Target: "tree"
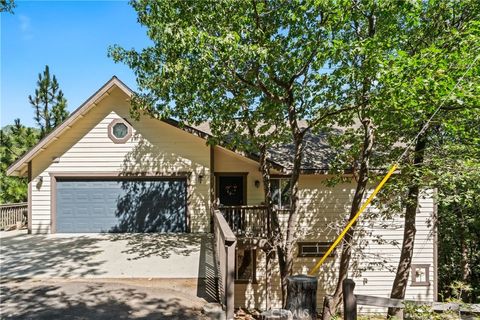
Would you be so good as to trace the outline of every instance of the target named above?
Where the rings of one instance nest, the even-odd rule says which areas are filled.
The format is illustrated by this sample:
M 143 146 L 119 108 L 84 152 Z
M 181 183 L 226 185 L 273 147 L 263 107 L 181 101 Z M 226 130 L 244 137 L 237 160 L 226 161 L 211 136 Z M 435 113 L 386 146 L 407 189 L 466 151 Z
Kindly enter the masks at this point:
M 286 277 L 291 273 L 293 264 L 293 246 L 295 242 L 298 213 L 298 180 L 302 162 L 305 133 L 342 112 L 352 109 L 351 105 L 342 108 L 326 99 L 333 94 L 326 88 L 332 85 L 328 68 L 333 36 L 341 18 L 341 8 L 330 1 L 319 2 L 307 1 L 303 5 L 282 1 L 265 2 L 261 1 L 144 1 L 131 2 L 138 15 L 139 22 L 148 28 L 148 34 L 155 44 L 141 51 L 126 50 L 117 46 L 110 49 L 110 54 L 116 62 L 121 61 L 129 65 L 135 72 L 140 89 L 133 102 L 133 109 L 160 117 L 174 116 L 185 123 L 198 123 L 209 120 L 216 138 L 211 143 L 228 143 L 238 149 L 258 153 L 264 184 L 265 200 L 270 211 L 274 238 L 270 239 L 277 251 L 282 282 L 282 295 L 285 302 L 286 295 Z M 292 164 L 287 170 L 291 175 L 291 202 L 286 229 L 281 231 L 275 212 L 271 210 L 269 181 L 270 165 L 268 158 L 268 149 L 275 144 L 289 144 L 293 145 Z M 303 119 L 309 119 L 306 126 L 300 125 Z
M 298 209 L 298 182 L 305 133 L 333 124 L 333 120 L 343 126 L 359 125 L 337 140 L 338 144 L 348 141 L 352 147 L 344 154 L 350 157 L 341 169 L 352 169 L 357 183 L 350 214 L 357 212 L 366 191 L 371 166 L 382 168 L 393 161 L 403 150 L 392 145 L 412 140 L 429 117 L 440 99 L 451 86 L 450 82 L 436 75 L 442 54 L 421 41 L 430 33 L 449 39 L 447 29 L 425 14 L 424 7 L 434 6 L 435 2 L 381 3 L 374 1 L 329 1 L 294 3 L 279 1 L 265 2 L 213 1 L 132 1 L 140 23 L 146 27 L 154 45 L 139 52 L 115 46 L 108 52 L 116 62 L 124 62 L 134 70 L 140 90 L 134 97 L 132 110 L 138 114 L 142 112 L 159 118 L 174 117 L 190 125 L 209 120 L 215 137 L 210 143 L 228 144 L 238 149 L 259 154 L 266 202 L 272 216 L 273 244 L 277 251 L 284 299 L 287 276 L 291 273 Z M 287 169 L 291 176 L 292 205 L 288 216 L 286 229 L 280 229 L 275 211 L 270 208 L 268 149 L 274 145 L 293 144 L 292 166 Z M 410 213 L 415 212 L 423 176 L 416 174 L 417 165 L 424 162 L 421 136 L 409 157 L 411 166 L 402 167 L 404 204 L 409 215 L 405 239 L 411 239 L 411 227 L 415 222 Z M 425 67 L 428 55 L 409 60 L 401 60 L 428 47 L 435 54 L 436 67 L 428 68 L 430 78 L 423 88 L 419 85 L 410 90 L 411 82 L 422 82 L 421 70 L 414 62 L 421 62 Z M 351 252 L 350 245 L 354 232 L 352 228 L 343 244 L 339 282 L 348 274 Z M 443 81 L 433 100 L 424 99 L 429 91 L 430 81 L 438 78 Z M 341 299 L 341 286 L 336 287 L 332 313 Z M 454 70 L 452 78 L 458 77 L 460 70 Z M 299 125 L 304 118 L 308 120 L 306 126 Z M 463 18 L 468 17 L 468 10 L 463 10 Z M 432 21 L 427 27 L 422 21 Z M 402 263 L 402 278 L 406 272 Z
M 480 164 L 478 160 L 480 156 L 480 142 L 478 137 L 471 139 L 475 143 L 467 144 L 453 136 L 445 136 L 434 160 L 434 164 L 442 173 L 437 184 L 438 190 L 438 208 L 439 270 L 439 294 L 442 300 L 454 296 L 451 285 L 460 282 L 471 287 L 472 292 L 464 292 L 461 297 L 464 302 L 478 303 L 480 291 L 480 244 L 478 240 L 480 236 L 480 218 L 478 214 L 480 210 Z
M 67 104 L 66 100 L 55 76 L 51 77 L 48 64 L 42 74 L 38 74 L 37 88 L 33 97 L 29 95 L 28 99 L 35 111 L 35 115 L 34 119 L 39 127 L 40 129 L 40 138 L 44 137 L 67 118 L 69 113 L 66 108 Z
M 350 212 L 350 219 L 358 211 L 369 177 L 369 167 L 382 168 L 394 162 L 403 151 L 404 145 L 418 135 L 406 163 L 402 165 L 402 174 L 392 179 L 394 187 L 387 187 L 381 196 L 385 200 L 401 197 L 405 215 L 405 232 L 399 266 L 392 291 L 392 297 L 402 299 L 406 288 L 414 245 L 416 212 L 422 188 L 431 185 L 431 167 L 425 175 L 424 163 L 429 152 L 426 148 L 432 135 L 431 130 L 423 132 L 423 126 L 456 81 L 460 79 L 467 66 L 474 58 L 478 41 L 471 31 L 457 34 L 451 30 L 465 22 L 475 20 L 474 3 L 464 3 L 460 10 L 450 11 L 433 1 L 422 3 L 401 3 L 396 7 L 391 3 L 378 3 L 374 1 L 352 1 L 340 39 L 343 45 L 337 55 L 341 57 L 334 72 L 346 74 L 342 83 L 344 99 L 357 106 L 359 129 L 348 129 L 342 136 L 333 138 L 332 144 L 341 147 L 339 157 L 343 161 L 336 165 L 339 173 L 349 168 L 353 168 L 357 186 Z M 450 112 L 449 123 L 443 113 L 439 115 L 443 126 L 463 118 L 476 119 L 471 108 L 477 103 L 473 97 L 478 97 L 475 74 L 480 72 L 471 70 L 466 87 L 455 91 L 456 96 L 441 111 Z M 349 270 L 355 225 L 346 233 L 343 243 L 337 287 L 332 297 L 328 299 L 323 316 L 326 320 L 335 313 L 341 301 L 342 289 L 341 285 Z M 399 62 L 420 52 L 416 58 L 409 60 L 410 71 L 396 69 Z M 344 126 L 350 126 L 353 118 L 348 115 L 339 121 Z M 391 211 L 397 207 L 392 206 L 382 214 L 386 217 L 391 216 Z M 461 107 L 454 101 L 460 96 L 465 105 Z M 441 17 L 431 17 L 443 11 L 450 13 Z M 461 48 L 455 51 L 454 42 Z M 447 8 L 456 6 L 449 3 Z M 365 126 L 367 119 L 370 126 Z M 345 144 L 350 147 L 345 151 Z
M 335 121 L 347 130 L 340 136 L 330 136 L 330 144 L 337 148 L 337 159 L 332 163 L 331 172 L 340 175 L 330 180 L 337 182 L 344 179 L 345 172 L 351 172 L 355 186 L 355 190 L 349 212 L 348 221 L 352 220 L 360 208 L 372 181 L 378 177 L 372 170 L 386 168 L 390 164 L 395 153 L 389 152 L 399 135 L 386 135 L 380 123 L 388 102 L 381 94 L 380 76 L 382 68 L 389 68 L 386 62 L 402 41 L 402 33 L 397 21 L 403 20 L 413 10 L 409 3 L 400 3 L 369 1 L 350 1 L 344 5 L 344 19 L 341 32 L 335 39 L 337 49 L 332 57 L 335 67 L 333 74 L 338 82 L 336 87 L 341 88 L 332 99 L 336 104 L 353 106 L 353 110 L 338 117 Z M 346 233 L 342 241 L 339 272 L 334 293 L 327 297 L 323 312 L 323 319 L 328 319 L 335 315 L 342 301 L 342 285 L 351 270 L 351 262 L 357 229 L 356 222 Z
M 478 100 L 480 89 L 478 85 L 480 72 L 478 64 L 475 64 L 479 50 L 478 46 L 479 36 L 478 28 L 479 14 L 479 3 L 466 1 L 460 4 L 456 1 L 421 2 L 417 7 L 408 28 L 404 28 L 406 37 L 405 41 L 388 64 L 389 69 L 385 70 L 381 79 L 383 96 L 389 101 L 388 110 L 381 122 L 386 133 L 399 135 L 399 142 L 406 143 L 413 140 L 407 159 L 402 166 L 402 178 L 396 181 L 395 193 L 404 195 L 403 200 L 405 211 L 404 235 L 400 259 L 391 294 L 392 298 L 403 299 L 407 285 L 415 241 L 416 227 L 416 214 L 422 189 L 435 186 L 434 181 L 438 181 L 443 169 L 432 170 L 432 160 L 437 150 L 433 146 L 438 136 L 444 136 L 455 132 L 455 136 L 464 143 L 471 141 L 469 130 L 461 124 L 467 119 L 479 119 Z M 436 116 L 426 129 L 424 127 L 431 115 Z M 395 315 L 398 310 L 392 308 L 388 311 L 390 316 Z M 456 155 L 452 154 L 442 159 L 450 161 Z
M 0 12 L 6 12 L 13 13 L 13 10 L 15 7 L 16 6 L 14 0 L 0 0 Z
M 0 203 L 6 203 L 26 201 L 27 199 L 27 182 L 25 178 L 11 177 L 6 176 L 6 170 L 15 160 L 34 145 L 38 139 L 38 132 L 32 128 L 28 128 L 21 124 L 19 119 L 16 119 L 13 126 L 8 126 L 0 130 L 0 157 L 1 161 L 0 174 L 0 188 L 2 191 L 0 197 Z

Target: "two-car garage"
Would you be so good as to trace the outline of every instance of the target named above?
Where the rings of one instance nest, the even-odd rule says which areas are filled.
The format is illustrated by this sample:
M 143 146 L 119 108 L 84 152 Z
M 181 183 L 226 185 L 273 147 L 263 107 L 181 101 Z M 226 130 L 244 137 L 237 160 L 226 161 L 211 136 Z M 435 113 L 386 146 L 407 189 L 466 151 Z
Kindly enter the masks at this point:
M 186 178 L 154 177 L 94 177 L 90 178 L 80 177 L 54 177 L 54 211 L 52 215 L 55 233 L 83 233 L 116 232 L 142 233 L 146 232 L 169 233 L 178 233 L 187 232 L 187 188 Z

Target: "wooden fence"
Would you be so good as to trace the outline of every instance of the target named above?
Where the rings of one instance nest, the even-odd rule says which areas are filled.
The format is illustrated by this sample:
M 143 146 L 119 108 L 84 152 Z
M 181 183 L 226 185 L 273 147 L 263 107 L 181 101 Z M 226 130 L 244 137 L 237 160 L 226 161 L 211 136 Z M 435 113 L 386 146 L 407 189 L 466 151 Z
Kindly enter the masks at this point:
M 408 300 L 403 300 L 388 298 L 360 295 L 354 295 L 355 282 L 349 278 L 343 281 L 343 294 L 344 316 L 345 320 L 357 320 L 357 306 L 360 305 L 388 308 L 397 308 L 402 310 L 401 315 L 403 319 L 403 309 L 405 308 L 405 304 L 413 304 L 421 306 L 427 306 L 431 307 L 433 311 L 438 312 L 454 311 L 460 314 L 480 314 L 480 304 L 463 304 L 453 303 L 431 302 Z
M 221 212 L 218 210 L 214 210 L 214 235 L 215 243 L 214 247 L 217 264 L 219 268 L 219 282 L 218 286 L 220 302 L 224 307 L 226 312 L 226 319 L 234 319 L 234 288 L 235 266 L 235 249 L 237 240 L 235 236 Z
M 27 223 L 28 209 L 28 203 L 15 203 L 13 204 L 6 204 L 0 205 L 0 230 L 4 230 L 11 227 L 16 225 L 18 221 L 23 223 L 21 224 L 24 225 Z

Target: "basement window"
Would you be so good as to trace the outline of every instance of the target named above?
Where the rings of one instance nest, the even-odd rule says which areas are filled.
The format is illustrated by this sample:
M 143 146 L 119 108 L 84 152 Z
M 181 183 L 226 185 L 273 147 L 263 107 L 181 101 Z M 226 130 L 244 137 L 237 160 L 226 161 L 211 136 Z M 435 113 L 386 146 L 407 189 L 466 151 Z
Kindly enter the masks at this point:
M 256 283 L 256 250 L 247 248 L 236 248 L 235 265 L 235 282 L 240 283 Z
M 298 246 L 298 257 L 323 257 L 324 255 L 328 250 L 332 244 L 332 242 L 297 242 Z
M 414 286 L 428 286 L 430 285 L 429 276 L 429 271 L 430 265 L 428 264 L 412 264 L 411 269 L 411 278 L 412 280 L 411 285 Z

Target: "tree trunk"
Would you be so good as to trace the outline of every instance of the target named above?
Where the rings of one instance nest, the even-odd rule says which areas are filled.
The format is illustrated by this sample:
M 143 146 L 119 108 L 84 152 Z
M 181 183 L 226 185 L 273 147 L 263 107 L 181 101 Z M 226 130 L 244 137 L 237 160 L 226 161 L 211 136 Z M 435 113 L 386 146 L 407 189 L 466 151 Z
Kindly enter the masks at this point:
M 279 263 L 281 280 L 282 294 L 282 306 L 286 307 L 287 290 L 288 286 L 287 277 L 291 275 L 294 257 L 293 254 L 293 248 L 296 238 L 295 240 L 296 227 L 298 219 L 298 181 L 301 169 L 301 164 L 303 156 L 304 139 L 304 132 L 302 133 L 294 129 L 293 131 L 294 139 L 294 149 L 295 147 L 293 165 L 290 182 L 291 194 L 291 201 L 286 229 L 286 235 L 284 241 L 277 248 Z
M 265 204 L 267 212 L 267 217 L 269 217 L 267 228 L 267 239 L 268 241 L 264 248 L 266 254 L 265 279 L 265 287 L 266 301 L 265 306 L 268 311 L 271 307 L 271 301 L 270 290 L 272 278 L 272 262 L 273 251 L 278 243 L 281 241 L 282 234 L 280 231 L 280 224 L 278 220 L 278 215 L 272 207 L 272 191 L 270 187 L 270 166 L 267 158 L 267 147 L 264 145 L 260 145 L 260 171 L 262 174 L 263 186 L 263 190 L 265 198 Z
M 268 242 L 265 246 L 266 260 L 265 280 L 266 308 L 268 311 L 271 307 L 271 298 L 270 293 L 272 270 L 271 260 L 273 251 L 278 240 L 274 238 L 275 234 L 280 236 L 278 217 L 272 208 L 272 200 L 270 182 L 270 166 L 267 159 L 267 149 L 265 145 L 261 145 L 260 148 L 260 170 L 262 174 L 262 178 L 264 187 L 264 193 L 267 216 L 269 219 L 267 227 L 267 238 Z
M 462 273 L 462 282 L 468 283 L 470 272 L 468 252 L 468 248 L 465 235 L 466 229 L 466 225 L 464 216 L 462 208 L 458 208 L 457 214 L 459 226 L 458 230 L 458 234 L 460 242 L 461 248 L 461 262 L 460 262 Z
M 399 264 L 392 288 L 390 297 L 396 299 L 402 299 L 404 298 L 409 276 L 413 254 L 416 230 L 416 214 L 418 205 L 420 186 L 420 173 L 415 173 L 411 180 L 412 182 L 408 189 L 406 204 L 405 217 L 404 234 Z M 417 139 L 415 146 L 415 152 L 413 164 L 415 170 L 417 170 L 422 164 L 424 160 L 424 151 L 426 144 L 425 133 Z M 388 316 L 391 317 L 398 316 L 401 310 L 397 308 L 388 308 Z
M 362 122 L 364 129 L 364 137 L 360 168 L 358 175 L 358 181 L 353 200 L 349 217 L 349 221 L 356 215 L 362 204 L 362 200 L 366 192 L 369 175 L 369 162 L 372 154 L 374 139 L 374 135 L 373 126 L 369 118 L 363 118 Z M 342 288 L 343 282 L 347 277 L 352 252 L 350 243 L 353 238 L 356 222 L 345 235 L 342 242 L 342 251 L 340 263 L 339 276 L 334 295 L 330 297 L 327 305 L 324 310 L 322 319 L 327 320 L 335 315 L 342 301 Z
M 470 279 L 470 275 L 471 271 L 469 263 L 469 250 L 466 238 L 466 233 L 467 227 L 464 214 L 463 209 L 457 202 L 454 207 L 457 215 L 458 223 L 457 231 L 460 243 L 461 257 L 460 256 L 461 277 L 461 281 L 466 284 L 468 284 Z M 462 291 L 461 299 L 465 302 L 469 301 L 469 293 L 466 291 Z

